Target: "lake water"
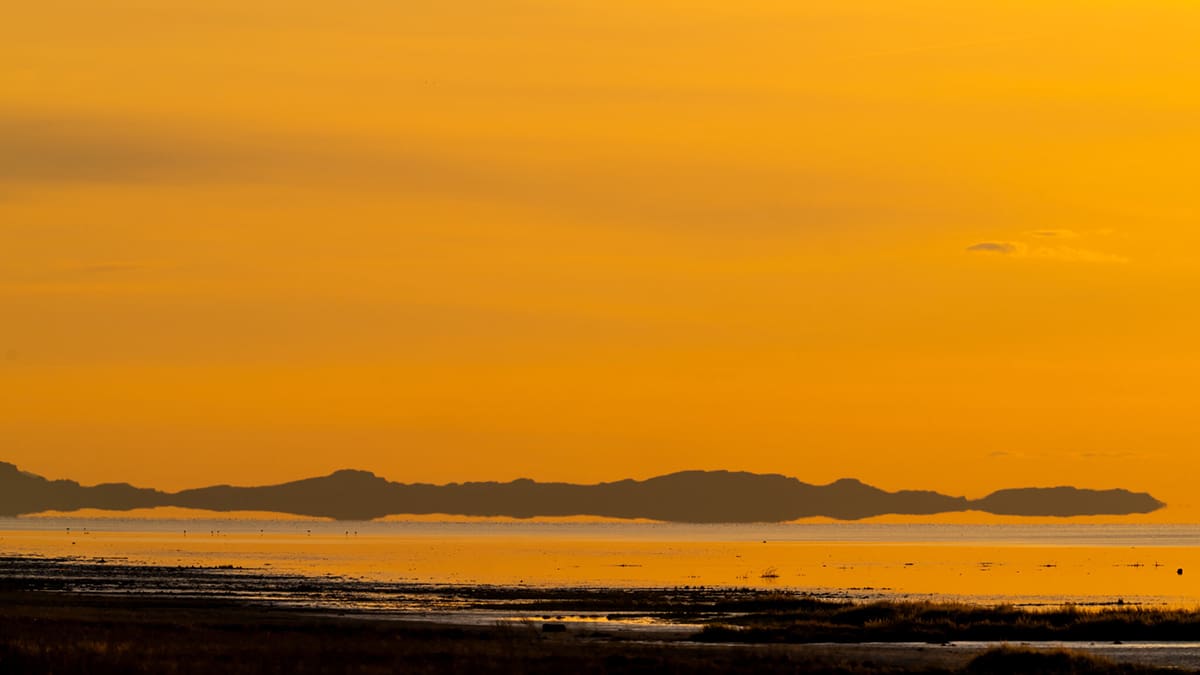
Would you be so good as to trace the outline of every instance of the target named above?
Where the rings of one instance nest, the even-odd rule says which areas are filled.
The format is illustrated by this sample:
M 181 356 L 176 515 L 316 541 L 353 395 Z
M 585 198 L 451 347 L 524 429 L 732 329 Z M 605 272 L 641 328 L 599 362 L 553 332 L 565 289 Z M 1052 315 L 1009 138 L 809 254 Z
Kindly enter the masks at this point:
M 339 522 L 300 520 L 207 519 L 203 520 L 40 517 L 0 518 L 0 554 L 69 557 L 172 566 L 234 566 L 271 572 L 423 584 L 565 587 L 773 587 L 862 599 L 887 597 L 1037 605 L 1135 603 L 1195 608 L 1200 604 L 1200 525 L 1039 525 L 829 524 L 698 525 L 595 522 Z

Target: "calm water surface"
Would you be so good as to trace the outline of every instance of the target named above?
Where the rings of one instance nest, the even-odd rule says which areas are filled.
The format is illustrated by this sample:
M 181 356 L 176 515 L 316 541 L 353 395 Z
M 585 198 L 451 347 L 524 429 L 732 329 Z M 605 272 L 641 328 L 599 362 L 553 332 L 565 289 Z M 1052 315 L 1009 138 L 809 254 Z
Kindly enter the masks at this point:
M 826 524 L 702 525 L 623 523 L 471 522 L 340 522 L 293 520 L 170 520 L 26 517 L 0 519 L 0 554 L 90 557 L 158 565 L 213 566 L 226 565 L 308 575 L 331 575 L 391 582 L 550 586 L 638 587 L 710 586 L 787 588 L 862 598 L 890 597 L 1037 604 L 1126 602 L 1191 607 L 1200 607 L 1200 525 L 1022 525 Z

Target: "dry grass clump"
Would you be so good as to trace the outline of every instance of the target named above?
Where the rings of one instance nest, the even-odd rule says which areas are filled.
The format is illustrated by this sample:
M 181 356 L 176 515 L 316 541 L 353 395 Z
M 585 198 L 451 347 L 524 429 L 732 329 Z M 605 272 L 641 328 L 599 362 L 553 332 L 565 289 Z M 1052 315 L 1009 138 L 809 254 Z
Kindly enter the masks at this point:
M 963 671 L 968 675 L 1011 675 L 1015 673 L 1046 673 L 1058 675 L 1151 675 L 1161 673 L 1173 673 L 1179 671 L 1115 663 L 1107 659 L 1061 650 L 1036 650 L 1023 647 L 1006 646 L 987 651 L 971 660 Z
M 1190 641 L 1200 634 L 1200 612 L 1189 610 L 1155 609 L 1120 607 L 1086 610 L 1071 606 L 1050 610 L 1028 610 L 1007 605 L 985 606 L 947 603 L 895 602 L 853 603 L 799 599 L 792 607 L 780 602 L 772 608 L 722 620 L 706 627 L 700 639 L 718 642 L 915 642 L 982 641 Z
M 426 625 L 365 618 L 344 618 L 294 610 L 275 610 L 220 601 L 19 592 L 0 595 L 0 673 L 75 675 L 208 674 L 271 674 L 358 675 L 455 673 L 555 675 L 694 673 L 700 675 L 798 672 L 831 675 L 984 675 L 994 673 L 1133 674 L 1144 675 L 1172 672 L 1114 664 L 1108 661 L 1069 653 L 1006 648 L 989 651 L 970 660 L 934 660 L 932 653 L 904 659 L 882 650 L 813 646 L 727 646 L 627 641 L 589 635 L 578 629 L 546 635 L 538 622 L 516 625 L 469 627 Z M 965 608 L 954 609 L 883 604 L 824 608 L 845 621 L 884 626 L 908 616 L 940 612 L 955 620 Z
M 589 637 L 573 629 L 569 634 L 544 634 L 538 625 L 455 627 L 358 618 L 342 618 L 292 610 L 281 611 L 201 601 L 82 597 L 67 594 L 24 593 L 0 595 L 0 673 L 73 675 L 256 674 L 368 675 L 454 673 L 556 675 L 695 673 L 700 675 L 803 672 L 848 675 L 915 672 L 832 656 L 807 656 L 785 650 L 754 647 L 710 647 L 666 643 L 653 644 Z

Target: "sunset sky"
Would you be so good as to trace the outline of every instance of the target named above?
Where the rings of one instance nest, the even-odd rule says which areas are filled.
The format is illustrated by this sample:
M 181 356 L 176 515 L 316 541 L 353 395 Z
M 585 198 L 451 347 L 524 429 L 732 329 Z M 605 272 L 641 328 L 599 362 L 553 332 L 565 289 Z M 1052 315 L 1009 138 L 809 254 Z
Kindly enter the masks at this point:
M 42 475 L 178 489 L 218 482 L 269 484 L 355 466 L 401 482 L 531 479 L 593 482 L 699 468 L 783 473 L 819 484 L 849 475 L 887 489 L 924 488 L 976 497 L 1002 487 L 1059 485 L 1146 490 L 1171 505 L 1158 519 L 1200 521 L 1200 188 L 1200 5 L 1192 1 L 762 0 L 287 0 L 43 0 L 12 3 L 0 25 L 0 458 Z

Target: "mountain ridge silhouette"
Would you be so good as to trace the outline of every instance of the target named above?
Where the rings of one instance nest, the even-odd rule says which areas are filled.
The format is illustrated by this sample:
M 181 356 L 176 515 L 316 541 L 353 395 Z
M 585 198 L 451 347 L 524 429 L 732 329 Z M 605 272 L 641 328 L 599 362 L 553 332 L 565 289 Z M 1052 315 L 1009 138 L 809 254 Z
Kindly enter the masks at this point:
M 0 462 L 0 516 L 17 516 L 49 511 L 71 511 L 88 508 L 120 511 L 168 506 L 218 511 L 256 511 L 347 520 L 368 520 L 394 515 L 509 516 L 519 518 L 566 516 L 588 516 L 698 523 L 781 522 L 819 516 L 849 521 L 881 515 L 929 515 L 973 510 L 1002 515 L 1035 516 L 1128 515 L 1155 511 L 1166 505 L 1150 495 L 1121 489 L 1097 490 L 1068 487 L 1002 489 L 976 500 L 924 490 L 885 491 L 850 477 L 824 485 L 814 485 L 780 474 L 760 474 L 738 471 L 682 471 L 640 480 L 629 479 L 593 484 L 538 482 L 524 477 L 510 482 L 466 482 L 441 485 L 393 482 L 368 471 L 346 468 L 327 475 L 265 486 L 216 485 L 170 492 L 118 483 L 84 486 L 72 480 L 52 480 L 21 470 L 11 463 Z

